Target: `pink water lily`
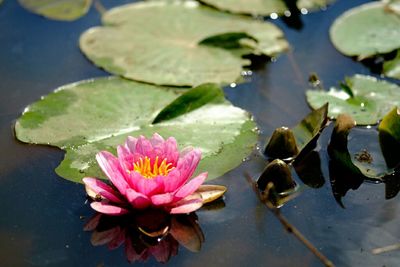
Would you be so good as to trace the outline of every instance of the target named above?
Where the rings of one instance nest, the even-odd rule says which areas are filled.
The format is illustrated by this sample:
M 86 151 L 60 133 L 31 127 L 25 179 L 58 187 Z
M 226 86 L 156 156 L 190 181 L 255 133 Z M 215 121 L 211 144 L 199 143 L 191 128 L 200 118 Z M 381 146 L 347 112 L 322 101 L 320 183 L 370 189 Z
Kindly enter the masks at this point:
M 102 170 L 109 179 L 112 185 L 107 184 L 98 179 L 87 177 L 83 179 L 89 196 L 94 196 L 95 201 L 91 203 L 91 207 L 101 213 L 112 215 L 120 215 L 128 213 L 130 209 L 144 209 L 151 206 L 164 209 L 172 214 L 187 213 L 197 210 L 203 205 L 201 194 L 195 192 L 207 178 L 207 172 L 199 174 L 196 178 L 191 178 L 201 158 L 201 150 L 193 148 L 187 148 L 179 152 L 176 141 L 172 136 L 165 141 L 159 134 L 155 134 L 149 140 L 142 136 L 138 138 L 128 137 L 125 144 L 117 147 L 118 158 L 108 151 L 99 152 L 96 156 L 97 161 Z

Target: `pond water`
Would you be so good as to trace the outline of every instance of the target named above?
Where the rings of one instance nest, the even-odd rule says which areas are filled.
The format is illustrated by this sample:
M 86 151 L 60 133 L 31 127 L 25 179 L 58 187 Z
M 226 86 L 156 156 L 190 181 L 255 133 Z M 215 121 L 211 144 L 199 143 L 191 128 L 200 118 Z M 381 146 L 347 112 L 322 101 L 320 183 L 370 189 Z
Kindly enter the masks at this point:
M 16 141 L 13 135 L 13 124 L 26 106 L 61 85 L 89 78 L 108 75 L 91 64 L 81 53 L 77 45 L 79 35 L 89 27 L 100 24 L 100 15 L 93 7 L 88 15 L 74 22 L 60 22 L 48 20 L 25 11 L 14 1 L 6 0 L 0 8 L 0 91 L 2 95 L 0 102 L 0 196 L 1 203 L 0 228 L 0 266 L 129 266 L 122 247 L 110 252 L 106 246 L 92 246 L 90 242 L 91 234 L 83 231 L 84 224 L 94 213 L 86 202 L 84 186 L 66 181 L 55 174 L 54 169 L 63 158 L 63 151 L 50 147 L 26 145 Z M 272 62 L 262 62 L 255 67 L 249 81 L 234 88 L 225 88 L 226 97 L 236 105 L 252 112 L 260 128 L 262 142 L 277 126 L 293 126 L 310 111 L 304 93 L 308 86 L 307 78 L 311 72 L 317 72 L 325 86 L 335 85 L 346 76 L 357 73 L 373 75 L 368 68 L 337 52 L 329 41 L 328 30 L 335 18 L 344 11 L 367 1 L 357 0 L 338 0 L 325 11 L 307 14 L 301 17 L 301 26 L 291 27 L 281 19 L 272 21 L 282 28 L 292 48 L 291 52 L 282 55 Z M 376 255 L 372 254 L 372 249 L 397 243 L 399 239 L 400 204 L 399 197 L 385 200 L 385 184 L 363 183 L 356 191 L 350 190 L 342 200 L 345 208 L 340 207 L 333 195 L 329 179 L 328 158 L 325 148 L 333 126 L 329 126 L 323 133 L 319 141 L 321 164 L 325 181 L 322 187 L 315 189 L 304 186 L 304 191 L 281 209 L 283 214 L 323 253 L 337 266 L 399 266 L 400 250 Z M 175 266 L 323 266 L 319 260 L 292 235 L 286 232 L 275 216 L 261 204 L 243 176 L 244 171 L 256 178 L 265 166 L 264 159 L 256 153 L 239 167 L 213 182 L 229 186 L 224 201 L 225 207 L 218 209 L 201 209 L 197 214 L 205 239 L 201 251 L 196 254 L 180 246 L 178 255 L 170 259 L 169 264 Z M 103 1 L 106 9 L 129 1 Z M 157 261 L 153 258 L 142 265 L 157 266 Z

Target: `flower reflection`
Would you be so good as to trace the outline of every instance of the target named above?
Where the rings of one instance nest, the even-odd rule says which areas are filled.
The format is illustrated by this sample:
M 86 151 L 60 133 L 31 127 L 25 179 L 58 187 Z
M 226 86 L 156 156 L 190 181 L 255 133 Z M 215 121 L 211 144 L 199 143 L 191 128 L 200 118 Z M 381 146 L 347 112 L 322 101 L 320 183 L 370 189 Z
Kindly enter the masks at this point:
M 166 211 L 158 209 L 148 209 L 139 213 L 130 213 L 119 217 L 96 213 L 86 224 L 83 230 L 92 232 L 91 238 L 91 242 L 93 246 L 107 245 L 110 250 L 116 249 L 125 243 L 125 251 L 126 257 L 129 262 L 144 262 L 153 257 L 160 263 L 165 263 L 173 256 L 177 255 L 179 244 L 193 252 L 199 252 L 204 241 L 204 236 L 198 223 L 196 214 L 192 213 L 188 215 L 170 215 Z

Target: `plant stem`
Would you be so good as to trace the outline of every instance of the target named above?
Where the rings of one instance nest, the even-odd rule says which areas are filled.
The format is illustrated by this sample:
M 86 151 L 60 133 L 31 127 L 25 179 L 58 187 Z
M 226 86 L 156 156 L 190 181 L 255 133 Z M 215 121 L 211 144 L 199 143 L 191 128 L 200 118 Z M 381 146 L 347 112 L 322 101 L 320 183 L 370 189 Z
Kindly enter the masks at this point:
M 101 14 L 99 15 L 102 15 L 107 11 L 105 7 L 103 5 L 100 0 L 94 0 L 93 4 L 94 4 L 95 9 Z
M 287 232 L 291 233 L 311 251 L 326 267 L 334 267 L 334 264 L 315 247 L 296 227 L 289 223 L 289 222 L 280 212 L 279 208 L 275 207 L 268 199 L 268 193 L 271 187 L 271 186 L 267 187 L 266 192 L 268 192 L 264 195 L 261 194 L 256 185 L 256 184 L 248 173 L 245 173 L 246 180 L 247 180 L 260 200 L 277 218 L 283 226 Z

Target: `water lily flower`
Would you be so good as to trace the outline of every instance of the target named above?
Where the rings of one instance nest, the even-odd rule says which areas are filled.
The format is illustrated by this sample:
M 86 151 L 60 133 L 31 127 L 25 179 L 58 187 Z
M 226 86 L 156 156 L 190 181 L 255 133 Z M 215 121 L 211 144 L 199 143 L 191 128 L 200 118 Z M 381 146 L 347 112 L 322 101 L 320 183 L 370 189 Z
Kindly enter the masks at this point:
M 93 197 L 95 201 L 91 203 L 91 207 L 98 212 L 111 215 L 120 215 L 128 213 L 130 209 L 144 209 L 150 207 L 161 208 L 172 214 L 189 213 L 198 209 L 204 204 L 200 193 L 196 192 L 207 177 L 207 173 L 203 172 L 195 178 L 191 178 L 201 158 L 201 150 L 189 147 L 179 152 L 176 140 L 172 137 L 165 140 L 158 134 L 154 134 L 152 138 L 148 139 L 143 136 L 138 138 L 128 137 L 124 145 L 118 145 L 117 150 L 118 158 L 108 151 L 101 151 L 95 156 L 101 169 L 109 179 L 112 186 L 95 178 L 87 177 L 83 179 L 88 195 Z

